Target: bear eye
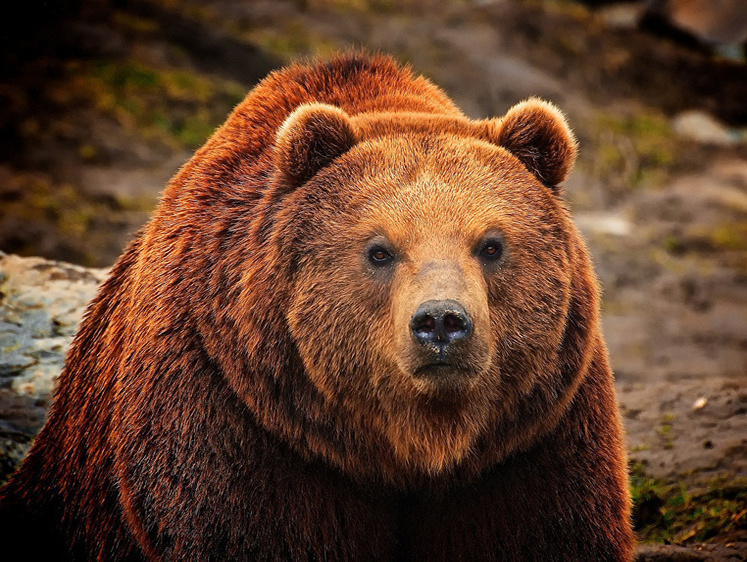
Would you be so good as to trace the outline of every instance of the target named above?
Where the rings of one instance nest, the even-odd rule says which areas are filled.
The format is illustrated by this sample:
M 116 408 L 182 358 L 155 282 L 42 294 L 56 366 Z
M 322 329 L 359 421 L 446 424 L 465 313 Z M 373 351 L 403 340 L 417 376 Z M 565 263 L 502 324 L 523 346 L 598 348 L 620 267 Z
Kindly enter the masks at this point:
M 483 243 L 479 253 L 480 257 L 486 260 L 493 261 L 500 259 L 503 254 L 503 244 L 501 240 L 494 238 L 490 238 Z
M 385 248 L 376 244 L 375 246 L 371 247 L 368 252 L 369 260 L 373 265 L 380 266 L 385 265 L 391 262 L 394 258 L 392 254 Z

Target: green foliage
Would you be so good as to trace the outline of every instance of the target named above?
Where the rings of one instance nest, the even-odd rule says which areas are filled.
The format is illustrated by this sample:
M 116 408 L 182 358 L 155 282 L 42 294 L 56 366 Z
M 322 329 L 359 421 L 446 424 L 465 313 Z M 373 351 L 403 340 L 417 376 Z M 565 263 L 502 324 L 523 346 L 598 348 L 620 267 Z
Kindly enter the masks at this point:
M 674 445 L 673 438 L 673 423 L 676 419 L 676 415 L 671 413 L 667 413 L 662 416 L 660 425 L 656 430 L 665 442 L 664 449 L 672 449 Z
M 721 249 L 739 251 L 743 252 L 747 251 L 747 223 L 743 222 L 734 222 L 720 225 L 712 230 L 709 234 L 708 238 L 713 247 L 717 249 Z
M 392 13 L 397 11 L 401 11 L 404 7 L 401 3 L 394 0 L 304 0 L 304 4 L 329 7 L 339 11 L 356 11 L 366 13 Z M 448 3 L 460 3 L 453 0 Z M 417 6 L 417 2 L 412 4 L 410 5 Z
M 300 21 L 290 21 L 281 30 L 265 28 L 252 31 L 245 35 L 248 40 L 258 45 L 264 50 L 281 58 L 289 60 L 301 56 L 329 56 L 338 49 L 338 45 L 311 32 Z
M 573 18 L 584 21 L 588 19 L 590 15 L 589 8 L 575 0 L 526 0 L 526 3 L 532 5 L 540 6 L 544 9 L 555 13 L 564 14 Z
M 697 253 L 701 255 L 718 254 L 720 260 L 735 270 L 747 274 L 747 223 L 736 216 L 730 220 L 715 224 L 691 227 L 687 233 L 668 234 L 662 241 L 664 249 L 671 256 L 680 257 L 688 253 Z
M 116 12 L 114 15 L 114 22 L 121 28 L 138 33 L 144 34 L 157 32 L 159 27 L 155 21 L 123 12 Z
M 725 483 L 715 479 L 707 492 L 691 493 L 681 484 L 666 484 L 647 475 L 643 466 L 635 463 L 630 470 L 630 486 L 633 503 L 633 520 L 634 528 L 641 542 L 665 542 L 678 544 L 700 542 L 706 542 L 716 536 L 724 536 L 737 531 L 742 532 L 747 530 L 747 481 L 736 481 Z
M 245 88 L 233 82 L 193 73 L 184 69 L 158 68 L 131 59 L 122 61 L 101 60 L 93 63 L 72 62 L 69 66 L 67 79 L 51 87 L 49 96 L 59 104 L 84 103 L 114 118 L 124 129 L 136 132 L 146 139 L 160 141 L 174 148 L 195 148 L 201 145 L 243 97 Z M 83 146 L 80 155 L 84 159 L 91 158 L 92 152 Z
M 672 136 L 669 122 L 665 117 L 657 114 L 640 113 L 632 116 L 601 114 L 594 126 L 596 130 L 595 150 L 592 167 L 592 173 L 607 183 L 614 190 L 622 191 L 648 184 L 661 182 L 667 170 L 677 165 L 677 148 Z
M 685 245 L 681 239 L 673 234 L 670 234 L 664 238 L 663 243 L 664 247 L 667 252 L 671 254 L 676 255 L 682 254 L 685 250 Z
M 4 216 L 11 216 L 22 223 L 34 225 L 42 231 L 54 231 L 61 242 L 77 248 L 86 248 L 88 252 L 77 257 L 85 265 L 93 265 L 97 263 L 96 249 L 105 242 L 103 238 L 91 239 L 90 232 L 101 231 L 105 225 L 119 224 L 125 215 L 149 213 L 155 204 L 155 196 L 135 198 L 122 196 L 114 197 L 109 196 L 91 197 L 69 183 L 58 183 L 44 173 L 23 173 L 13 175 L 7 178 L 0 207 L 0 220 Z M 24 245 L 13 250 L 26 255 L 35 255 L 45 252 L 44 241 L 29 239 Z

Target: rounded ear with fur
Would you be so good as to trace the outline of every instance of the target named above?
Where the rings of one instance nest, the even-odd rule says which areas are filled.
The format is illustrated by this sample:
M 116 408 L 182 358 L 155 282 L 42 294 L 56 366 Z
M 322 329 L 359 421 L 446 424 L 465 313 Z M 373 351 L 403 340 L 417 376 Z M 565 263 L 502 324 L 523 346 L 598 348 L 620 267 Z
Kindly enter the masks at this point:
M 510 152 L 521 161 L 532 174 L 555 192 L 558 185 L 566 179 L 574 163 L 577 150 L 577 142 L 562 112 L 552 104 L 536 98 L 531 98 L 510 108 L 503 118 L 492 121 L 490 135 L 492 141 Z
M 347 113 L 334 106 L 318 103 L 301 105 L 288 117 L 276 134 L 275 151 L 275 160 L 276 166 L 285 181 L 287 187 L 292 188 L 300 186 L 335 159 L 345 153 L 357 143 L 357 137 L 353 126 Z

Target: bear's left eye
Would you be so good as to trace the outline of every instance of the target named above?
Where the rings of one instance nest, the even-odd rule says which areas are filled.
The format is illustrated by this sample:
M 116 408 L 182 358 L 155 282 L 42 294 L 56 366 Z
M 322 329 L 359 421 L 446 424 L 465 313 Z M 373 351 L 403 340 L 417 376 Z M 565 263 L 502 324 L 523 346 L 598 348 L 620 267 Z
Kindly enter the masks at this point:
M 379 266 L 385 265 L 391 262 L 394 258 L 392 254 L 385 248 L 381 246 L 377 245 L 370 248 L 368 252 L 369 261 L 373 264 Z

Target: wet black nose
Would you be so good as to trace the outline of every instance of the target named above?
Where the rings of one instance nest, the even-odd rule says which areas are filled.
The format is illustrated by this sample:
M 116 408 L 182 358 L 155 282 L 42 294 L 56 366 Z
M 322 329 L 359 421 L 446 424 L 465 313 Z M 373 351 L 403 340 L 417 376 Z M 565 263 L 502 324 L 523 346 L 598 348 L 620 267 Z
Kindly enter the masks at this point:
M 421 304 L 411 319 L 410 325 L 411 331 L 416 341 L 422 345 L 431 347 L 435 345 L 435 351 L 443 353 L 449 345 L 468 338 L 472 331 L 472 321 L 462 305 L 453 300 L 428 300 Z

